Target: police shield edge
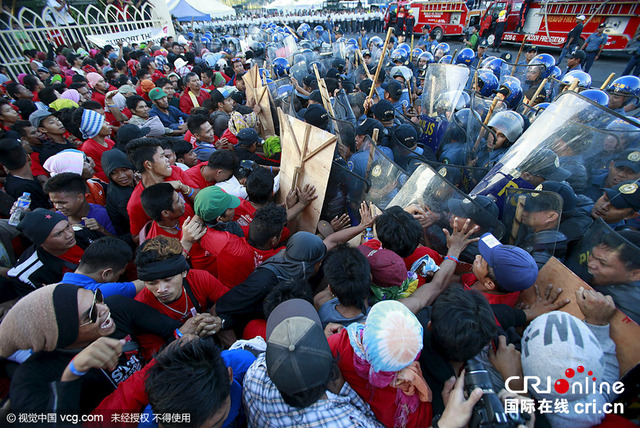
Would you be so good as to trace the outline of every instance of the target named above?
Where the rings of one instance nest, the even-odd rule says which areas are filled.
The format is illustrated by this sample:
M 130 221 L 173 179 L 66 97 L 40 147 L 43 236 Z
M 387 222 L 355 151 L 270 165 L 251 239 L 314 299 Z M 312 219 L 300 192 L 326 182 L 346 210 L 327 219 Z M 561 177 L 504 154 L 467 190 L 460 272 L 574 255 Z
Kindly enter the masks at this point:
M 430 148 L 435 153 L 438 149 L 460 99 L 470 73 L 469 68 L 450 64 L 430 64 L 427 70 L 423 84 L 423 89 L 420 122 L 424 131 L 419 141 L 425 146 Z
M 556 99 L 537 119 L 507 151 L 497 163 L 472 191 L 470 195 L 490 195 L 498 201 L 499 206 L 507 187 L 533 188 L 545 180 L 552 180 L 556 177 L 567 175 L 566 180 L 578 194 L 587 186 L 589 176 L 597 173 L 607 167 L 611 159 L 632 146 L 635 129 L 640 131 L 640 126 L 608 109 L 572 91 L 566 91 L 559 95 Z M 630 128 L 625 134 L 612 130 L 617 126 Z
M 402 168 L 401 168 L 382 152 L 378 146 L 374 144 L 368 138 L 363 145 L 363 151 L 368 151 L 368 157 L 366 166 L 363 177 L 371 186 L 365 197 L 366 202 L 375 204 L 379 209 L 384 210 L 409 178 Z M 353 171 L 360 176 L 360 170 L 354 165 Z
M 553 256 L 563 260 L 566 254 L 567 238 L 558 230 L 562 214 L 563 199 L 554 192 L 515 188 L 508 188 L 505 193 L 503 213 L 502 219 L 506 229 L 506 235 L 503 240 L 504 243 L 520 247 L 531 254 L 540 268 Z
M 443 227 L 451 231 L 454 217 L 467 218 L 480 227 L 478 235 L 489 232 L 498 238 L 504 237 L 505 229 L 496 216 L 487 211 L 475 201 L 457 188 L 430 166 L 422 164 L 415 171 L 387 206 L 399 206 L 406 209 L 410 207 L 414 212 L 420 212 L 430 224 L 425 231 L 429 246 L 437 251 L 446 251 L 446 237 L 442 231 Z

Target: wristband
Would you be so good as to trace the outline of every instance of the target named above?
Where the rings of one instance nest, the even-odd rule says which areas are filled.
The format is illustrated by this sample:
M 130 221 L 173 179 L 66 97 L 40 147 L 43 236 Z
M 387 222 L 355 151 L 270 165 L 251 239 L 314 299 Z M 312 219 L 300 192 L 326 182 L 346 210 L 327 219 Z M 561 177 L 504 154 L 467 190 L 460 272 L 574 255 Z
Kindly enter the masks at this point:
M 108 108 L 115 108 L 118 106 L 114 105 L 107 105 Z
M 181 339 L 179 338 L 183 337 L 183 333 L 178 330 L 180 329 L 175 329 L 174 334 L 174 335 L 176 339 Z
M 190 193 L 185 196 L 190 197 L 194 194 L 195 190 L 194 188 L 190 188 Z
M 270 166 L 270 172 L 273 173 L 273 168 L 274 167 Z
M 455 262 L 457 265 L 459 262 L 459 261 L 456 257 L 448 255 L 446 256 L 445 256 L 444 260 L 451 260 Z
M 72 359 L 69 364 L 68 367 L 71 372 L 76 376 L 80 377 L 85 375 L 86 373 L 87 375 L 87 371 L 83 372 L 82 372 L 77 369 L 76 368 Z

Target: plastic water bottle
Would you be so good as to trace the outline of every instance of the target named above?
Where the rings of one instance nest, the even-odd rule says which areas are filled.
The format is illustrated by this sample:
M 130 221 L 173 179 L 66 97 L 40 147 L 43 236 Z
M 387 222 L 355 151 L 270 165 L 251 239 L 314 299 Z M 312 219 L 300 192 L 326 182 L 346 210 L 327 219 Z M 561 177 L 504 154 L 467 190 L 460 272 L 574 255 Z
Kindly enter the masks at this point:
M 370 240 L 374 239 L 374 235 L 371 227 L 367 227 L 363 238 L 363 242 L 366 242 Z
M 21 197 L 19 197 L 15 204 L 16 208 L 10 218 L 8 224 L 12 226 L 17 226 L 22 218 L 22 213 L 28 209 L 31 201 L 29 192 L 24 192 Z
M 179 126 L 185 125 L 184 124 L 184 119 L 181 117 L 180 116 L 178 122 Z

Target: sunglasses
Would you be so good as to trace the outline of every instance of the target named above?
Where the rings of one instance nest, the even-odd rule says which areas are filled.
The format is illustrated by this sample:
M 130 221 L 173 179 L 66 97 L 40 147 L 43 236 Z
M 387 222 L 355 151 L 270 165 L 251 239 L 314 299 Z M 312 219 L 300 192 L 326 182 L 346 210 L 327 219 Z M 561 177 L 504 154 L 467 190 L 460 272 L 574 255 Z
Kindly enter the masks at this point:
M 100 289 L 96 289 L 92 305 L 89 311 L 89 321 L 84 323 L 80 324 L 79 328 L 80 327 L 93 323 L 96 323 L 98 318 L 98 312 L 95 307 L 97 303 L 104 303 L 103 295 Z

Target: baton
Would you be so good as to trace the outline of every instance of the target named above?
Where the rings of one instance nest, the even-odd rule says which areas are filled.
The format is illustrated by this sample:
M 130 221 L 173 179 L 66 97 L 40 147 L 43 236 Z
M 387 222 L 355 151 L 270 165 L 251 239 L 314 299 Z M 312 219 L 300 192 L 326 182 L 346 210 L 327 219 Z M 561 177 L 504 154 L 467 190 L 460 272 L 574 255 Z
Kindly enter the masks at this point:
M 615 73 L 611 73 L 609 76 L 600 88 L 601 90 L 605 90 L 605 89 L 609 84 L 611 80 L 612 80 L 615 75 Z
M 513 76 L 518 63 L 520 57 L 527 39 L 529 35 L 525 35 L 522 42 L 516 58 L 515 63 L 510 75 Z
M 378 66 L 376 70 L 375 76 L 370 90 L 367 99 L 371 100 L 373 96 L 374 92 L 376 88 L 376 83 L 381 69 L 383 64 L 388 45 L 393 29 L 389 27 L 386 38 L 381 57 L 380 58 Z M 364 113 L 366 115 L 369 109 L 368 104 L 365 108 Z

